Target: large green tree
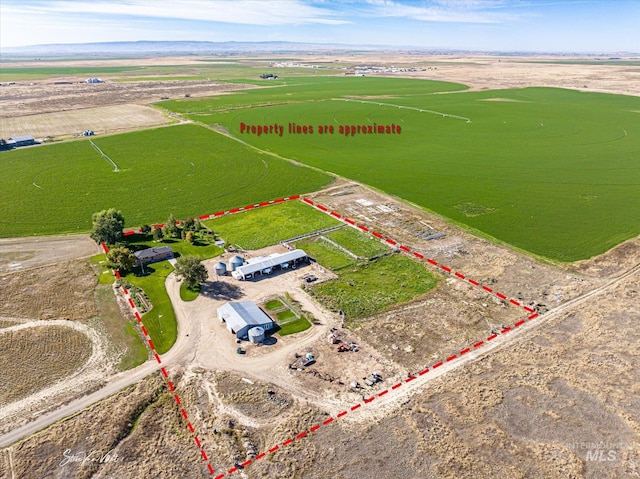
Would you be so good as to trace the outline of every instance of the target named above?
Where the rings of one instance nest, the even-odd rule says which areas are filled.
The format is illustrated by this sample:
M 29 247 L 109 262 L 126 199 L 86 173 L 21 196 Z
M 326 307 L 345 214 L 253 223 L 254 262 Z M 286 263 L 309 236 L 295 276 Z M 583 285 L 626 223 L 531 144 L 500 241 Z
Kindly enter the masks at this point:
M 123 237 L 124 219 L 120 211 L 113 208 L 101 211 L 92 215 L 93 228 L 90 237 L 98 244 L 105 243 L 109 245 L 113 245 Z
M 111 248 L 107 254 L 107 263 L 109 267 L 123 271 L 132 271 L 135 265 L 137 258 L 129 249 L 123 246 L 117 246 L 112 248 Z
M 188 288 L 195 289 L 203 282 L 207 279 L 207 272 L 205 267 L 197 256 L 189 255 L 179 257 L 176 262 L 176 273 L 185 281 Z

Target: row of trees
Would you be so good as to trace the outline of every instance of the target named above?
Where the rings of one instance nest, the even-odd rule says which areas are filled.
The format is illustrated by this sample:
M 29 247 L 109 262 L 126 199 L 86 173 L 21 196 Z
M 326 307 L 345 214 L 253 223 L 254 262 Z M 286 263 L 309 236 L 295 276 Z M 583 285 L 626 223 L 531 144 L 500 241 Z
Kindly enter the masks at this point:
M 109 267 L 125 272 L 133 271 L 136 265 L 137 258 L 131 250 L 118 242 L 123 240 L 124 218 L 120 211 L 113 208 L 107 210 L 103 210 L 92 215 L 93 228 L 90 236 L 98 244 L 106 243 L 110 248 L 107 254 L 107 263 Z M 207 279 L 207 271 L 199 258 L 192 255 L 180 256 L 176 261 L 176 274 L 182 278 L 190 289 L 194 289 Z M 159 228 L 154 229 L 154 240 L 157 232 L 161 239 L 163 234 L 174 237 L 180 237 L 192 244 L 194 240 L 194 232 L 201 230 L 203 227 L 200 222 L 193 219 L 182 221 L 179 227 L 175 218 L 172 214 L 161 232 Z M 146 225 L 141 228 L 142 232 L 148 235 L 152 230 L 151 226 Z

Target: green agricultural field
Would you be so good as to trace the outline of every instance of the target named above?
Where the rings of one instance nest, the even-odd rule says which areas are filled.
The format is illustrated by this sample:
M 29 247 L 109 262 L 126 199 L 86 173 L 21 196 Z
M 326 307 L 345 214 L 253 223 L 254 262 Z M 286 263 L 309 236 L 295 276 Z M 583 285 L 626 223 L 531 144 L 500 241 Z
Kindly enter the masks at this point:
M 209 99 L 171 100 L 157 103 L 161 106 L 175 112 L 182 113 L 205 123 L 216 123 L 220 120 L 216 113 L 241 106 L 268 106 L 278 104 L 294 104 L 316 101 L 324 101 L 331 98 L 351 98 L 377 96 L 425 95 L 440 92 L 465 90 L 466 86 L 453 83 L 433 81 L 429 82 L 404 79 L 329 77 L 296 77 L 275 87 L 246 90 L 237 94 L 221 96 Z M 296 107 L 299 112 L 309 112 L 315 108 L 307 104 Z M 299 115 L 289 117 L 287 121 L 298 121 Z M 275 86 L 271 81 L 265 81 L 265 86 Z M 253 119 L 256 115 L 244 110 Z
M 297 201 L 291 201 L 281 204 L 269 206 L 205 221 L 204 225 L 214 231 L 229 244 L 237 245 L 246 250 L 258 249 L 275 244 L 287 239 L 339 225 L 339 221 Z
M 165 102 L 168 107 L 209 124 L 221 124 L 234 135 L 258 147 L 327 171 L 371 185 L 428 209 L 489 238 L 553 260 L 572 261 L 592 257 L 640 233 L 640 98 L 636 97 L 548 88 L 537 88 L 432 94 L 448 86 L 425 81 L 372 78 L 311 78 L 294 85 L 245 92 L 209 100 Z M 401 134 L 339 134 L 339 125 L 375 125 L 400 125 Z M 250 125 L 284 125 L 284 135 L 240 133 L 241 122 Z M 288 123 L 312 126 L 314 133 L 288 134 Z M 320 126 L 334 126 L 334 133 L 319 133 Z M 253 104 L 258 107 L 232 109 Z
M 325 236 L 348 250 L 352 253 L 361 258 L 370 258 L 390 252 L 390 248 L 378 240 L 369 235 L 358 231 L 350 227 L 346 227 L 335 231 L 330 232 L 324 235 Z
M 90 231 L 91 214 L 113 206 L 122 211 L 128 227 L 165 222 L 170 213 L 180 218 L 209 214 L 226 209 L 316 190 L 328 184 L 332 177 L 253 150 L 233 140 L 196 125 L 181 125 L 99 138 L 91 140 L 118 166 L 119 172 L 85 140 L 27 148 L 0 153 L 0 202 L 3 214 L 0 220 L 0 237 L 24 236 Z
M 311 238 L 296 242 L 296 247 L 303 250 L 312 258 L 325 268 L 336 271 L 356 263 L 355 259 L 325 240 L 321 238 Z
M 323 304 L 334 311 L 344 310 L 348 324 L 354 325 L 354 320 L 370 316 L 383 310 L 387 307 L 412 300 L 434 288 L 437 284 L 436 278 L 422 265 L 402 255 L 397 254 L 390 256 L 386 256 L 369 263 L 360 262 L 352 267 L 340 270 L 338 279 L 325 282 L 309 288 L 310 292 Z

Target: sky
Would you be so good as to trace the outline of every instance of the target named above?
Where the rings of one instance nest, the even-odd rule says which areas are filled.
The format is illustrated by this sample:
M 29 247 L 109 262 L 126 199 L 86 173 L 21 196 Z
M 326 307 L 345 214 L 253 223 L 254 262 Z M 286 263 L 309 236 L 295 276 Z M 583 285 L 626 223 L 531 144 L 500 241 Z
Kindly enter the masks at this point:
M 40 44 L 130 41 L 235 41 L 239 42 L 280 41 L 358 45 L 407 46 L 435 49 L 569 53 L 591 53 L 640 52 L 640 0 L 357 0 L 0 0 L 0 48 Z

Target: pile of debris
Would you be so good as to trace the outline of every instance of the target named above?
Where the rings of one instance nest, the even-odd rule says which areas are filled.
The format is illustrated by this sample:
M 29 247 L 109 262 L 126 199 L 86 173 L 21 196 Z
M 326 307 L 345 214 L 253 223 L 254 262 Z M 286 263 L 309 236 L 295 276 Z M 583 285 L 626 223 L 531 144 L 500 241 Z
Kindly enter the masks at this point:
M 376 372 L 372 372 L 370 376 L 363 378 L 363 381 L 367 386 L 372 387 L 378 383 L 383 381 L 382 376 Z M 358 381 L 353 381 L 350 385 L 352 389 L 358 389 L 363 388 Z
M 341 334 L 336 328 L 332 328 L 328 336 L 328 340 L 331 345 L 337 345 L 337 351 L 340 352 L 350 352 L 348 351 L 359 352 L 359 345 L 353 342 L 348 342 L 340 338 Z

